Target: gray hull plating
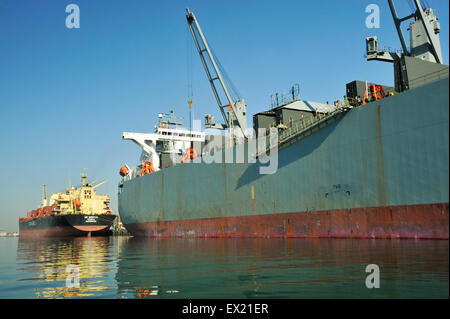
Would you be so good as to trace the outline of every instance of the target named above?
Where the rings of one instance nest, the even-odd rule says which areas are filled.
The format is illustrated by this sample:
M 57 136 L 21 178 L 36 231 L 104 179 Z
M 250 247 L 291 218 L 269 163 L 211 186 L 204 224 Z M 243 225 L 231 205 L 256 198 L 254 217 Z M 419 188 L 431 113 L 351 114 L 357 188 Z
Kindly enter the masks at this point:
M 449 82 L 448 78 L 421 87 L 355 108 L 333 123 L 279 150 L 277 172 L 270 175 L 259 175 L 260 163 L 252 164 L 183 164 L 124 182 L 119 189 L 119 211 L 124 225 L 131 224 L 209 218 L 271 214 L 385 206 L 448 203 L 449 199 L 449 99 L 448 90 Z M 254 201 L 252 201 L 252 186 L 254 190 Z

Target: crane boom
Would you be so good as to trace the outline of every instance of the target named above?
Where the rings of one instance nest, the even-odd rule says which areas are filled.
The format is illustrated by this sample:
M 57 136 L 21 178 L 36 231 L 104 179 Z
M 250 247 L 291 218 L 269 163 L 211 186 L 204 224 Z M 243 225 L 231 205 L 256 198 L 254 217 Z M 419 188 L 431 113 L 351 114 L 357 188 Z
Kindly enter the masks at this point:
M 239 136 L 244 137 L 246 132 L 247 127 L 245 107 L 245 103 L 243 99 L 237 101 L 233 101 L 225 84 L 216 62 L 195 16 L 195 15 L 187 9 L 187 13 L 186 17 L 195 44 L 205 70 L 212 89 L 225 123 L 220 128 L 225 129 L 230 129 L 230 133 L 234 136 Z M 222 103 L 215 81 L 219 81 L 220 85 L 228 103 L 226 104 Z M 214 73 L 213 74 L 207 64 L 206 56 L 211 62 Z M 228 108 L 228 117 L 226 112 Z M 214 128 L 219 128 L 218 126 Z
M 417 13 L 420 18 L 420 19 L 425 30 L 425 32 L 428 37 L 431 52 L 435 58 L 436 62 L 437 63 L 442 64 L 442 55 L 439 40 L 437 36 L 438 32 L 437 31 L 432 29 L 432 23 L 430 23 L 430 19 L 426 16 L 419 0 L 414 0 L 417 9 Z
M 420 52 L 419 54 L 425 50 L 429 50 L 433 57 L 436 63 L 442 64 L 442 54 L 438 35 L 439 31 L 439 25 L 437 22 L 437 17 L 434 17 L 431 11 L 425 12 L 419 0 L 414 0 L 413 2 L 416 7 L 416 12 L 402 18 L 398 18 L 393 0 L 388 0 L 389 5 L 392 17 L 394 21 L 401 44 L 404 56 L 414 56 Z M 427 38 L 427 42 L 423 43 L 415 43 L 412 33 L 410 34 L 411 46 L 409 51 L 401 28 L 401 23 L 412 18 L 416 20 L 420 20 L 423 27 L 423 30 L 417 26 L 412 27 L 416 30 L 416 38 L 418 33 L 423 38 Z M 423 46 L 418 50 L 416 49 L 420 46 Z M 411 27 L 407 30 L 411 30 Z
M 96 185 L 91 188 L 94 189 L 102 185 L 107 182 L 109 181 L 107 180 L 105 180 Z

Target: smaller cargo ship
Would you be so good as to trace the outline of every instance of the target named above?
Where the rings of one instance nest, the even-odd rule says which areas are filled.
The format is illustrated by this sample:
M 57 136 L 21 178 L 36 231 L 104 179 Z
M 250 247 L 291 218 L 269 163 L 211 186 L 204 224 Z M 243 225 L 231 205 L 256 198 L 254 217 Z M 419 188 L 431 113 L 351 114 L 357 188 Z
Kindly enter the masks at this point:
M 27 218 L 19 218 L 19 236 L 24 237 L 58 237 L 89 236 L 94 235 L 98 236 L 107 235 L 112 224 L 117 216 L 112 214 L 109 207 L 110 199 L 108 195 L 97 195 L 95 189 L 107 182 L 107 180 L 94 185 L 94 182 L 88 183 L 86 181 L 87 176 L 85 171 L 81 176 L 82 183 L 80 188 L 67 186 L 65 194 L 60 192 L 51 195 L 49 205 L 47 199 L 46 185 L 44 185 L 42 199 L 40 207 L 27 213 Z

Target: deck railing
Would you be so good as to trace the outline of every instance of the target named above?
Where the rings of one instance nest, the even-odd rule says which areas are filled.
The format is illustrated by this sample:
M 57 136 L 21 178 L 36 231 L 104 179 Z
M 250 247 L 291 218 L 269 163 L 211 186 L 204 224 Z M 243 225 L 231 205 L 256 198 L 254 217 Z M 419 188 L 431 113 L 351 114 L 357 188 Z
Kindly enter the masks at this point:
M 283 131 L 279 132 L 278 139 L 280 144 L 284 142 L 293 136 L 308 130 L 309 129 L 336 116 L 338 114 L 346 110 L 351 107 L 347 101 L 340 101 L 336 106 L 335 110 L 327 112 L 318 112 L 314 115 L 304 118 L 292 123 L 291 127 L 286 127 Z

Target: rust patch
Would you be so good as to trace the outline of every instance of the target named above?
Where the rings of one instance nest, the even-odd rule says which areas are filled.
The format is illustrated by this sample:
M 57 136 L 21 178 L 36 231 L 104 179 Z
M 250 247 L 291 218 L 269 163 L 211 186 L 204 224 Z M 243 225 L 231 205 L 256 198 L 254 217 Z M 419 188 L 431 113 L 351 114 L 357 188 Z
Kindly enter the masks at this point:
M 287 235 L 289 238 L 291 234 L 289 233 L 291 233 L 290 228 L 290 219 L 287 219 Z
M 449 214 L 448 203 L 401 206 L 387 206 L 347 209 L 341 209 L 325 211 L 316 211 L 225 217 L 182 220 L 164 222 L 165 232 L 158 232 L 158 222 L 131 224 L 125 225 L 130 232 L 136 236 L 165 237 L 284 237 L 322 237 L 345 238 L 414 238 L 449 239 Z M 285 227 L 281 227 L 284 223 Z

